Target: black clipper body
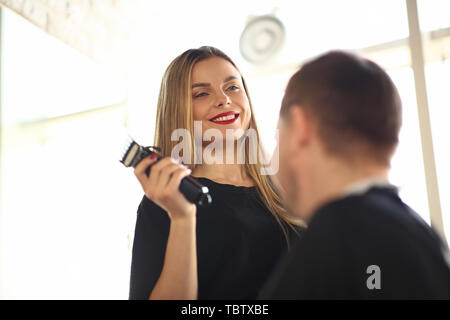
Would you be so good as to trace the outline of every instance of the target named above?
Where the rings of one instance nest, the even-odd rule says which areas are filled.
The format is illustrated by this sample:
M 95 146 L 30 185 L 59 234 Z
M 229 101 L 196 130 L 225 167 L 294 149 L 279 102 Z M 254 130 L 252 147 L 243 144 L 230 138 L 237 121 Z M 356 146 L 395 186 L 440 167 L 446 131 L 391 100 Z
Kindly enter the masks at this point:
M 181 181 L 179 189 L 181 193 L 185 196 L 187 200 L 200 206 L 208 206 L 212 202 L 212 198 L 207 187 L 202 185 L 196 180 L 192 176 L 187 176 Z M 125 149 L 122 157 L 120 161 L 123 164 L 127 167 L 131 167 L 135 168 L 140 161 L 145 158 L 151 155 L 157 153 L 151 150 L 153 149 L 157 151 L 160 149 L 153 147 L 144 147 L 135 142 L 136 141 L 131 140 L 127 145 Z M 148 176 L 151 168 L 150 165 L 146 170 Z M 156 162 L 162 158 L 158 155 Z

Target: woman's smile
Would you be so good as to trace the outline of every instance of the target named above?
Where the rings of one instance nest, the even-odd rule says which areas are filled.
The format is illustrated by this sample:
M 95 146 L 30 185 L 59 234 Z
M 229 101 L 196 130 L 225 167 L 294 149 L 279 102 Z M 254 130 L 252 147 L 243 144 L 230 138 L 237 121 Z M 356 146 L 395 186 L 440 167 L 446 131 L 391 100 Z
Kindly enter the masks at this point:
M 238 119 L 239 115 L 239 113 L 238 112 L 230 111 L 228 112 L 221 113 L 217 115 L 210 119 L 210 121 L 216 123 L 216 124 L 225 125 L 233 123 Z

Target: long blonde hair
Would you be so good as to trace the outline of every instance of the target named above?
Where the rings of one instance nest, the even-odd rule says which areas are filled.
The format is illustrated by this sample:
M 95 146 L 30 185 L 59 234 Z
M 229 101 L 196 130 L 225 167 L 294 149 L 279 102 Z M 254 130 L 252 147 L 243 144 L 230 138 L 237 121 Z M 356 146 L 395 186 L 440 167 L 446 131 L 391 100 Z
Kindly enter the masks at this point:
M 191 76 L 192 70 L 195 64 L 203 60 L 214 57 L 219 57 L 228 61 L 239 71 L 235 64 L 225 53 L 214 47 L 205 46 L 198 49 L 191 49 L 186 51 L 172 61 L 166 70 L 162 79 L 157 107 L 157 111 L 154 142 L 155 146 L 160 147 L 162 157 L 170 156 L 174 146 L 179 142 L 170 140 L 173 130 L 180 128 L 186 129 L 190 133 L 192 138 L 194 136 L 193 113 L 191 85 Z M 269 175 L 261 175 L 262 162 L 258 155 L 257 163 L 253 164 L 248 160 L 249 150 L 249 141 L 246 141 L 246 160 L 244 165 L 246 173 L 254 180 L 259 195 L 263 203 L 272 214 L 280 225 L 289 245 L 288 226 L 295 231 L 294 225 L 304 225 L 289 217 L 286 210 L 283 205 L 279 190 Z M 245 81 L 241 75 L 244 89 L 247 95 L 252 116 L 251 116 L 249 128 L 254 129 L 256 133 L 258 145 L 261 146 L 260 141 L 260 136 L 254 116 L 252 105 Z M 189 166 L 192 170 L 197 166 L 194 163 L 194 143 L 191 138 L 191 151 L 190 149 L 191 160 Z

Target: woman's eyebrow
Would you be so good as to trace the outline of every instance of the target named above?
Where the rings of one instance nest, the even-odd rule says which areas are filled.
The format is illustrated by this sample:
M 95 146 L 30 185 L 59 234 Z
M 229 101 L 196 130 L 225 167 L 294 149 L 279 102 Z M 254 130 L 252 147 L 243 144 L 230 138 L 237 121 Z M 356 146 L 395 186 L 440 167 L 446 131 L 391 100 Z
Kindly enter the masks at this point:
M 194 84 L 193 84 L 191 88 L 194 89 L 192 88 L 201 87 L 208 87 L 212 85 L 209 83 L 196 83 Z M 225 79 L 223 82 L 224 83 L 228 82 L 232 80 L 238 79 L 238 77 L 234 76 L 230 76 L 226 78 Z
M 206 87 L 210 86 L 210 83 L 197 83 L 192 85 L 192 89 L 198 87 Z

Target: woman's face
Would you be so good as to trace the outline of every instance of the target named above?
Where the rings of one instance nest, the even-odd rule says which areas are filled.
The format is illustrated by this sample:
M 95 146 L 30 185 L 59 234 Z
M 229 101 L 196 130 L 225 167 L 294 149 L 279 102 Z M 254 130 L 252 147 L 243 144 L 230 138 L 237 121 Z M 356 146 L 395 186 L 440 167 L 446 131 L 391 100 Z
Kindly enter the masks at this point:
M 192 85 L 193 115 L 194 121 L 202 121 L 202 132 L 212 128 L 220 130 L 225 139 L 227 129 L 238 129 L 247 130 L 250 122 L 251 114 L 248 98 L 243 86 L 241 75 L 230 62 L 222 58 L 217 57 L 213 57 L 197 63 L 193 68 L 192 73 Z M 235 137 L 237 138 L 243 134 Z

